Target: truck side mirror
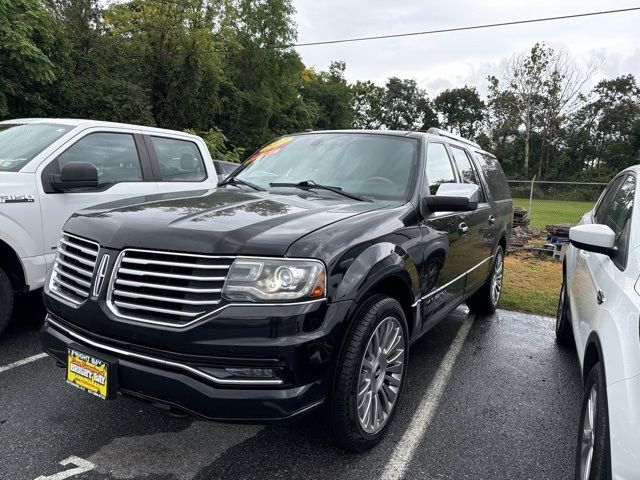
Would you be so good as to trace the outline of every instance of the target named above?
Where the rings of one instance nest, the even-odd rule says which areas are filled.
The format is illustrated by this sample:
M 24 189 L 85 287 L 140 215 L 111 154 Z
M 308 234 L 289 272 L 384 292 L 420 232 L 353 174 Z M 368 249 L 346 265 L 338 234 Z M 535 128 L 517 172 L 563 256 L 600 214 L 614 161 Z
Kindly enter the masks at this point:
M 428 212 L 451 211 L 472 211 L 477 209 L 479 201 L 479 188 L 476 184 L 460 183 L 442 183 L 439 187 L 435 195 L 427 195 L 423 197 L 421 206 L 424 213 Z
M 86 162 L 69 162 L 63 166 L 59 175 L 57 174 L 50 175 L 50 182 L 52 187 L 56 190 L 62 192 L 78 189 L 89 188 L 98 188 L 98 173 L 97 169 L 93 164 Z

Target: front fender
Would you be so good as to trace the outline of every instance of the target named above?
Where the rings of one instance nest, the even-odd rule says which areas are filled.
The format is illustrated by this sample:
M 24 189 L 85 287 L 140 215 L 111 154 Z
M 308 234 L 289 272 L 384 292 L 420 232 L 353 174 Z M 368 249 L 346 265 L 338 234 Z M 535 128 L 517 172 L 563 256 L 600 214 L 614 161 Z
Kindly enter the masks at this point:
M 358 301 L 378 282 L 392 275 L 401 276 L 411 290 L 412 302 L 419 298 L 419 276 L 418 269 L 410 255 L 399 246 L 388 242 L 384 242 L 370 246 L 358 255 L 349 266 L 335 292 L 334 301 L 354 300 Z

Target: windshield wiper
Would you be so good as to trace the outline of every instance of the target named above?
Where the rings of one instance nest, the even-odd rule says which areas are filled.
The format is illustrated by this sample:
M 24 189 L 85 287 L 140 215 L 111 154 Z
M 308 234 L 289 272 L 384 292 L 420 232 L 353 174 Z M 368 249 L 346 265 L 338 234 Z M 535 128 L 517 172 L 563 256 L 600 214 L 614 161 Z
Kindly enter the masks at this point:
M 369 199 L 356 194 L 347 192 L 338 187 L 319 184 L 312 180 L 306 180 L 295 183 L 277 182 L 268 184 L 272 187 L 291 187 L 300 188 L 304 190 L 317 189 L 330 191 L 355 200 L 367 202 L 373 201 Z
M 266 191 L 266 189 L 257 185 L 242 179 L 235 177 L 228 177 L 228 178 L 222 181 L 218 186 L 223 186 L 229 184 L 233 185 L 235 184 L 239 184 L 247 186 L 255 190 L 260 191 Z

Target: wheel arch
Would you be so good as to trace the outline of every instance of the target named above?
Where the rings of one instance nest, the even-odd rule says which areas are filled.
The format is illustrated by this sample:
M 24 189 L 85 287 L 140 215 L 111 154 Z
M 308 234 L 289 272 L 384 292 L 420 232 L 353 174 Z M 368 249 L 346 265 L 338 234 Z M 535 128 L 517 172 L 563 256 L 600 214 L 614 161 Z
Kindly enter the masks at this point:
M 582 380 L 584 385 L 590 372 L 597 363 L 601 363 L 603 368 L 602 369 L 605 375 L 605 386 L 606 384 L 606 371 L 602 351 L 602 347 L 598 335 L 594 332 L 592 332 L 587 341 L 583 360 L 582 373 Z
M 8 243 L 0 239 L 0 267 L 7 273 L 15 291 L 23 291 L 26 287 L 26 278 L 23 266 L 17 253 Z

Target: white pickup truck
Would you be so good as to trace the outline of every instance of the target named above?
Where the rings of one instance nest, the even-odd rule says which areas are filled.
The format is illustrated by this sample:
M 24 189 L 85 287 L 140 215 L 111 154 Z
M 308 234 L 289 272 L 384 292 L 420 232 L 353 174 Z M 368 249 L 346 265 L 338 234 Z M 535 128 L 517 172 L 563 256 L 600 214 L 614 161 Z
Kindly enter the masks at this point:
M 0 333 L 10 320 L 16 294 L 42 288 L 48 267 L 54 259 L 63 224 L 77 210 L 105 202 L 158 193 L 209 189 L 217 186 L 219 170 L 212 159 L 204 142 L 200 137 L 177 131 L 115 123 L 73 119 L 19 119 L 0 122 Z

